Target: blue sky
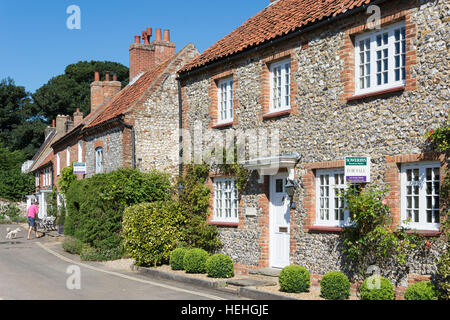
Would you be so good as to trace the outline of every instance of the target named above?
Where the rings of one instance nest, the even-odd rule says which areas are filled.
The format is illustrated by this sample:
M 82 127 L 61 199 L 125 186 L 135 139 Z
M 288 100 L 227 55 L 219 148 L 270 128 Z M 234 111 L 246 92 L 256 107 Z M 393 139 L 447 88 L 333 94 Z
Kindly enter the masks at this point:
M 44 0 L 40 1 L 30 0 L 10 1 L 0 0 L 0 80 L 7 77 L 13 78 L 17 85 L 25 86 L 27 91 L 33 92 L 53 77 L 63 73 L 67 65 L 82 60 L 87 61 L 94 60 L 118 62 L 129 66 L 128 48 L 138 34 L 147 27 L 166 29 L 171 30 L 171 40 L 177 44 L 177 51 L 191 42 L 202 52 L 269 4 L 270 0 L 231 0 L 227 1 L 207 0 L 132 0 L 128 1 L 104 0 Z M 69 30 L 66 26 L 66 22 L 70 15 L 65 12 L 70 5 L 78 5 L 81 10 L 81 30 Z

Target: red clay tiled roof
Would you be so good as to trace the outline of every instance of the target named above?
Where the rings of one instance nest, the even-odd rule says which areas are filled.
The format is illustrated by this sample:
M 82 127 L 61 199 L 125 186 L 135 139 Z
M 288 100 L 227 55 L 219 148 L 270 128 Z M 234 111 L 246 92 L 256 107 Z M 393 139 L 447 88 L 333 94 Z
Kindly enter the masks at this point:
M 135 82 L 129 85 L 122 90 L 110 99 L 106 104 L 103 112 L 102 112 L 90 123 L 85 126 L 85 128 L 91 128 L 114 118 L 122 114 L 140 97 L 144 94 L 144 93 L 173 60 L 174 56 L 151 70 L 146 72 Z
M 256 46 L 282 35 L 285 35 L 308 24 L 322 20 L 328 17 L 332 17 L 365 4 L 371 3 L 371 0 L 280 0 L 271 4 L 263 10 L 248 20 L 242 25 L 223 38 L 179 70 L 179 72 L 186 72 L 204 65 L 210 62 L 235 54 L 248 48 Z

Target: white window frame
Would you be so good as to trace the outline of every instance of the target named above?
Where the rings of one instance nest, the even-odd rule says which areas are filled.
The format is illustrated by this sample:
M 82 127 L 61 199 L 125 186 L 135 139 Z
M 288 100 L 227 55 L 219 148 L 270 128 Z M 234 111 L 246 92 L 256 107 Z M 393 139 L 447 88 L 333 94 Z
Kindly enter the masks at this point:
M 214 179 L 214 204 L 213 213 L 214 211 L 212 222 L 220 222 L 237 223 L 239 222 L 238 199 L 238 192 L 235 180 L 236 179 L 219 177 Z
M 102 173 L 104 172 L 103 163 L 103 148 L 101 147 L 97 147 L 95 150 L 95 167 L 96 171 L 95 171 L 98 175 L 98 173 Z
M 369 33 L 365 33 L 355 37 L 355 95 L 359 95 L 394 88 L 406 85 L 406 52 L 405 29 L 405 22 L 400 22 Z M 367 76 L 364 81 L 364 87 L 361 86 L 361 77 Z M 385 75 L 385 69 L 386 67 L 387 83 L 383 83 Z M 364 59 L 363 66 L 363 73 L 361 70 L 362 58 Z M 378 84 L 378 75 L 380 75 L 381 84 Z M 384 58 L 385 48 L 388 55 Z M 364 41 L 364 46 L 363 51 L 361 45 Z M 395 79 L 398 73 L 400 79 Z M 379 58 L 378 54 L 381 54 L 381 61 Z M 383 37 L 387 33 L 387 38 Z M 366 48 L 368 43 L 370 48 Z M 367 82 L 369 82 L 369 86 L 367 88 Z M 395 37 L 399 37 L 397 41 Z
M 40 183 L 40 174 L 41 173 L 37 172 L 35 174 L 35 186 L 38 187 L 39 187 Z
M 67 147 L 66 150 L 66 166 L 69 167 L 71 163 L 70 160 L 70 147 Z
M 234 106 L 233 105 L 233 77 L 228 78 L 219 80 L 217 84 L 218 90 L 218 108 L 217 113 L 218 124 L 229 123 L 233 121 Z
M 61 172 L 60 157 L 59 153 L 57 153 L 56 156 L 56 166 L 57 176 L 59 176 Z
M 281 61 L 270 64 L 270 101 L 269 112 L 278 112 L 292 109 L 291 108 L 291 63 L 290 59 L 286 59 Z
M 430 197 L 431 205 L 434 206 L 436 201 L 436 197 L 440 202 L 440 189 L 441 185 L 440 176 L 442 173 L 440 162 L 416 162 L 414 163 L 409 163 L 401 164 L 401 225 L 408 229 L 440 231 L 440 222 L 436 223 L 434 218 L 432 215 L 432 222 L 427 222 L 427 198 Z M 435 184 L 431 181 L 432 192 L 431 196 L 427 194 L 427 169 L 431 169 L 433 168 L 439 168 L 439 179 L 435 181 L 439 186 L 439 190 L 435 190 Z M 419 176 L 419 180 L 417 181 L 408 182 L 407 171 L 409 169 L 418 169 Z M 412 221 L 408 221 L 408 209 L 411 209 L 418 208 L 418 222 L 415 222 L 415 210 L 412 210 Z M 437 203 L 438 207 L 431 210 L 440 218 L 440 203 Z M 411 201 L 408 206 L 408 194 L 412 194 Z M 408 192 L 408 186 L 412 186 L 411 193 Z M 415 199 L 412 196 L 417 197 L 419 203 L 417 204 Z M 414 190 L 417 185 L 418 187 L 418 193 Z M 432 178 L 434 178 L 434 172 L 432 169 Z M 414 180 L 415 173 L 411 173 Z M 414 194 L 418 194 L 418 196 L 414 196 Z
M 334 169 L 326 169 L 316 170 L 316 205 L 316 217 L 315 226 L 341 227 L 351 225 L 351 223 L 348 210 L 344 210 L 345 206 L 344 200 L 341 196 L 337 199 L 338 203 L 338 207 L 335 206 L 336 196 L 335 188 L 346 189 L 347 187 L 345 180 L 344 168 L 338 168 Z M 321 182 L 321 176 L 328 176 L 328 197 L 326 193 L 327 188 L 324 187 L 324 197 L 322 197 L 321 190 L 322 185 Z M 340 207 L 343 211 L 344 219 L 336 219 L 335 214 Z M 325 210 L 328 209 L 328 220 L 324 211 L 323 219 L 321 215 L 323 209 Z M 339 180 L 336 186 L 335 175 L 339 175 Z M 326 198 L 328 198 L 328 205 L 326 202 Z M 323 206 L 321 205 L 323 200 Z
M 83 161 L 82 146 L 82 142 L 80 139 L 78 142 L 78 161 L 79 163 L 83 162 L 82 159 Z

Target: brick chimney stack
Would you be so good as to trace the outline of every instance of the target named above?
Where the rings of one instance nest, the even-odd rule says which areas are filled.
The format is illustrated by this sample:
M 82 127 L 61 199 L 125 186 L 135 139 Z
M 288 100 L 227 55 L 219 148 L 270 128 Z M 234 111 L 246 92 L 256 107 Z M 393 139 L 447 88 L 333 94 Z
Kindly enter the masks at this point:
M 141 36 L 135 36 L 135 40 L 133 44 L 131 44 L 129 49 L 130 55 L 130 80 L 134 78 L 142 72 L 150 70 L 157 65 L 170 58 L 175 55 L 176 44 L 170 41 L 170 30 L 164 30 L 164 37 L 163 39 L 161 29 L 156 29 L 155 41 L 149 42 L 153 32 L 152 28 L 148 28 L 142 32 L 142 39 L 145 43 L 141 43 Z
M 95 72 L 94 82 L 91 83 L 91 112 L 94 112 L 98 106 L 102 104 L 109 98 L 117 93 L 121 90 L 121 82 L 117 81 L 117 77 L 115 74 L 113 77 L 113 81 L 110 81 L 110 72 L 107 71 L 105 74 L 105 81 L 100 81 L 100 76 L 99 72 Z M 75 116 L 74 119 L 75 122 Z
M 74 126 L 76 127 L 83 119 L 83 113 L 79 111 L 81 110 L 78 108 L 77 108 L 75 113 L 73 114 L 73 118 Z
M 70 120 L 69 116 L 63 115 L 57 115 L 56 122 L 56 130 L 59 136 L 60 135 L 65 134 L 67 131 L 67 125 L 69 120 Z

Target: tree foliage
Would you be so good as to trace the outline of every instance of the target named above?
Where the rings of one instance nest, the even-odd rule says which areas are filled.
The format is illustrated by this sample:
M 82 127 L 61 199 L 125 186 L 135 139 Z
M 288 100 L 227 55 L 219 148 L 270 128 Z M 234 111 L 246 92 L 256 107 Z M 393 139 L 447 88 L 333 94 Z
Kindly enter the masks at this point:
M 9 149 L 0 147 L 0 197 L 10 200 L 16 201 L 21 200 L 23 196 L 32 193 L 34 190 L 34 177 L 30 174 L 22 174 L 21 167 L 26 158 L 24 152 L 18 150 L 14 151 L 10 151 Z
M 36 106 L 31 102 L 30 95 L 23 86 L 16 86 L 11 77 L 0 81 L 0 146 L 6 147 L 13 151 L 20 150 L 25 154 L 25 158 L 31 157 L 42 142 L 45 123 L 41 118 L 37 116 L 38 112 Z
M 45 117 L 49 121 L 55 118 L 59 114 L 65 114 L 72 115 L 78 107 L 86 116 L 90 111 L 90 85 L 94 80 L 94 74 L 97 70 L 102 76 L 106 71 L 110 71 L 111 75 L 116 74 L 123 87 L 128 84 L 128 68 L 118 63 L 106 61 L 82 61 L 67 66 L 64 74 L 55 77 L 51 79 L 34 93 L 32 97 L 41 116 Z

